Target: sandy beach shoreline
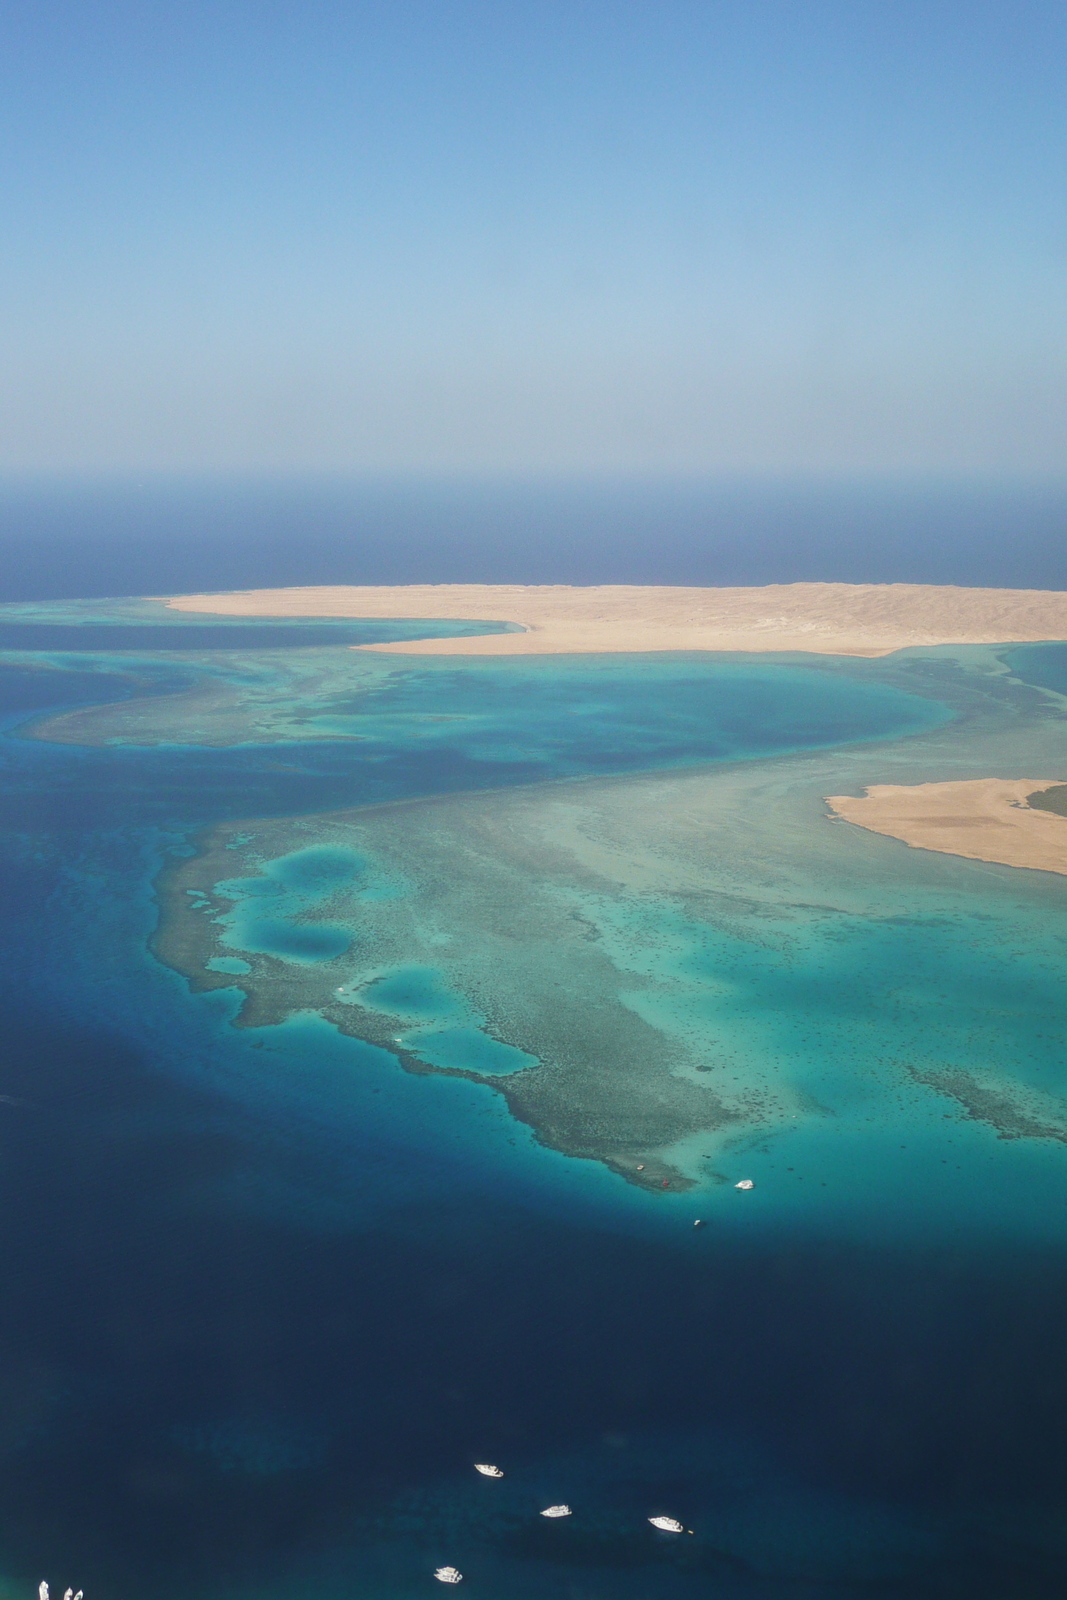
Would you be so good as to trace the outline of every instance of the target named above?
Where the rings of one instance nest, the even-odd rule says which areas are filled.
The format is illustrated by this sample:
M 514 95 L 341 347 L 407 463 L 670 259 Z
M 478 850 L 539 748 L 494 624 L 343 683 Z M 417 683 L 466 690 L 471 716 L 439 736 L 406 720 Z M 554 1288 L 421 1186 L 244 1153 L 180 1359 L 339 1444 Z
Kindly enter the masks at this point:
M 419 640 L 361 646 L 363 650 L 404 655 L 505 655 L 672 651 L 801 652 L 875 657 L 911 646 L 1021 642 L 1067 639 L 1067 592 L 899 584 L 871 585 L 802 583 L 743 588 L 477 585 L 338 586 L 268 589 L 165 597 L 173 610 L 222 616 L 459 619 L 516 623 L 523 631 L 475 637 Z
M 1067 818 L 1048 810 L 1034 809 L 1025 804 L 1030 796 L 1063 783 L 1063 779 L 982 779 L 911 785 L 873 785 L 861 796 L 828 796 L 826 802 L 834 816 L 915 847 L 994 863 L 1067 874 Z

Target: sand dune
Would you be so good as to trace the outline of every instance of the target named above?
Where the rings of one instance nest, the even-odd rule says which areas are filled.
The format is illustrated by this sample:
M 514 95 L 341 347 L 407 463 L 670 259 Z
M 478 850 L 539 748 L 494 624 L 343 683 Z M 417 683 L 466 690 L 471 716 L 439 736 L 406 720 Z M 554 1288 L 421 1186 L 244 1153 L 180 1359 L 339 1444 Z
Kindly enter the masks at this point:
M 1067 874 L 1067 817 L 1027 807 L 1026 797 L 1064 781 L 1060 779 L 985 779 L 931 783 L 912 786 L 882 785 L 868 787 L 863 797 L 831 796 L 826 799 L 835 816 L 916 847 L 990 862 Z
M 1067 592 L 965 588 L 924 585 L 857 585 L 807 583 L 747 588 L 591 586 L 445 585 L 308 587 L 171 597 L 166 603 L 177 610 L 221 615 L 356 618 L 444 618 L 514 622 L 525 630 L 520 633 L 371 645 L 361 648 L 406 655 L 497 655 L 663 651 L 667 650 L 788 651 L 877 656 L 909 646 L 1067 639 Z

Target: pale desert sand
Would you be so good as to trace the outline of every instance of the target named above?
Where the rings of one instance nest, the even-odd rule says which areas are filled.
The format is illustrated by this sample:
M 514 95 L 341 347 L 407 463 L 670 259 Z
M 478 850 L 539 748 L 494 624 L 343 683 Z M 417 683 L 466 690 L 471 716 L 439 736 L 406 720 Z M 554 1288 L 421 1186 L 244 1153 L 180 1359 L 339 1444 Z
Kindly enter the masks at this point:
M 1026 797 L 1061 783 L 1063 779 L 983 779 L 929 783 L 914 786 L 876 785 L 866 789 L 864 797 L 829 796 L 826 803 L 837 817 L 918 848 L 943 852 L 983 861 L 1067 874 L 1067 817 L 1026 806 Z
M 877 657 L 908 646 L 999 643 L 1067 639 L 1067 592 L 1034 590 L 980 589 L 924 585 L 797 584 L 742 588 L 594 586 L 441 585 L 309 587 L 170 597 L 166 604 L 181 611 L 238 616 L 461 619 L 518 623 L 524 632 L 370 645 L 360 648 L 406 655 L 500 655 L 704 650 L 727 651 L 793 651 Z

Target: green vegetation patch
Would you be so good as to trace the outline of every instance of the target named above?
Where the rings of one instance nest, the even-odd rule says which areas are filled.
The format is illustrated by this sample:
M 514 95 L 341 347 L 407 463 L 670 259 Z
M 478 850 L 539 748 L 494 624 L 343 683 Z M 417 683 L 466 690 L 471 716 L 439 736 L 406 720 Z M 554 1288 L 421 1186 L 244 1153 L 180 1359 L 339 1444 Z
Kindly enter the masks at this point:
M 1058 815 L 1067 817 L 1067 784 L 1063 784 L 1041 791 L 1036 792 L 1027 797 L 1027 803 L 1029 807 L 1052 812 Z

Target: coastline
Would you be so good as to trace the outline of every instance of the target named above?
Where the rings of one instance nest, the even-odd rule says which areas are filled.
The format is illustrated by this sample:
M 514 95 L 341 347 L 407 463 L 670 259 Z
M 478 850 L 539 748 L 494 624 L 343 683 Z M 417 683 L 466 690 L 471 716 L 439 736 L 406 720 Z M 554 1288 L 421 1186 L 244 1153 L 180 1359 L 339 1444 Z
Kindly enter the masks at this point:
M 374 644 L 354 648 L 389 654 L 482 656 L 673 651 L 794 652 L 877 657 L 908 647 L 993 644 L 1067 639 L 1067 592 L 901 584 L 879 585 L 801 583 L 740 588 L 478 585 L 339 586 L 267 589 L 161 597 L 171 610 L 225 616 L 353 618 L 404 618 L 512 622 L 523 632 Z
M 914 847 L 996 864 L 1067 874 L 1067 819 L 1049 810 L 1035 809 L 1026 804 L 1030 796 L 1063 783 L 1061 779 L 983 779 L 912 785 L 871 785 L 862 796 L 828 796 L 825 800 L 834 817 Z

